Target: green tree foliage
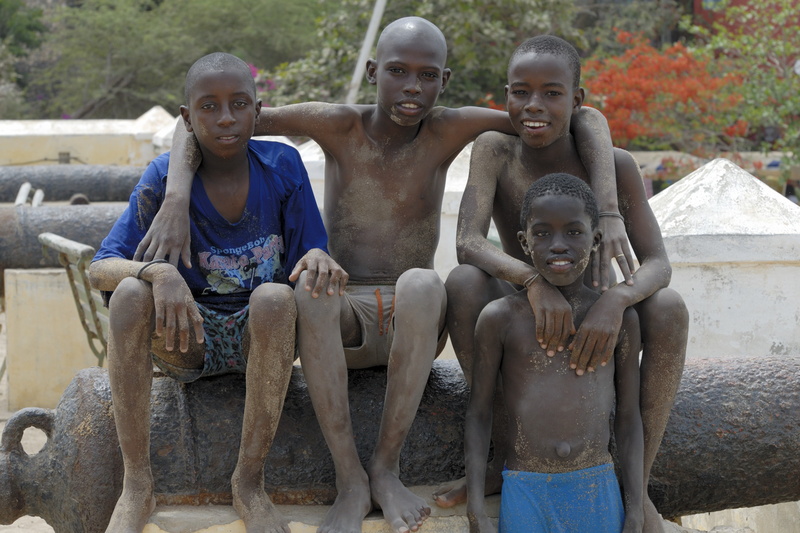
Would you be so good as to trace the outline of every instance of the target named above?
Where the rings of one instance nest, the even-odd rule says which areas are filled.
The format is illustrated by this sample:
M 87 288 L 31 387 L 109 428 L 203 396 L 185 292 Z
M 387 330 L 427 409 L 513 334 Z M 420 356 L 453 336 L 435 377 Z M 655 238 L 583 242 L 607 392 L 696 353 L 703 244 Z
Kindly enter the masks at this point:
M 625 49 L 616 38 L 619 32 L 626 32 L 644 35 L 656 48 L 672 44 L 681 16 L 689 12 L 692 0 L 629 0 L 625 1 L 603 0 L 576 0 L 577 15 L 576 24 L 584 33 L 588 48 L 584 55 L 599 56 L 617 56 L 624 53 Z
M 0 0 L 0 118 L 5 119 L 21 118 L 25 116 L 26 107 L 21 94 L 21 86 L 23 79 L 19 68 L 23 60 L 31 51 L 40 45 L 45 27 L 41 20 L 42 14 L 41 10 L 27 7 L 22 0 Z
M 39 46 L 45 27 L 41 19 L 43 12 L 39 9 L 27 7 L 23 0 L 0 0 L 0 41 L 12 56 L 25 56 L 29 50 Z
M 554 0 L 500 0 L 493 2 L 470 0 L 393 0 L 388 2 L 380 27 L 400 17 L 414 15 L 425 17 L 439 26 L 448 41 L 448 66 L 453 72 L 448 88 L 439 101 L 443 105 L 459 106 L 476 104 L 488 100 L 487 95 L 502 96 L 508 59 L 514 48 L 526 38 L 545 33 L 556 34 L 579 46 L 584 44 L 578 31 L 572 25 L 574 10 L 572 1 Z M 344 101 L 361 45 L 369 23 L 374 2 L 370 0 L 342 0 L 318 21 L 317 39 L 322 45 L 312 50 L 303 59 L 282 65 L 271 74 L 278 87 L 264 96 L 266 102 L 273 105 L 312 100 L 335 102 Z M 374 102 L 374 90 L 363 81 L 358 96 L 360 102 Z
M 688 28 L 696 37 L 697 50 L 714 59 L 710 64 L 739 75 L 743 81 L 740 90 L 742 100 L 738 109 L 741 119 L 746 122 L 748 130 L 738 149 L 772 149 L 791 152 L 795 163 L 800 157 L 800 38 L 800 7 L 795 0 L 760 0 L 743 3 L 724 1 L 716 6 L 717 16 L 710 28 L 706 25 L 696 25 Z
M 176 115 L 183 100 L 183 81 L 186 70 L 200 56 L 215 51 L 228 51 L 253 64 L 271 66 L 300 56 L 312 44 L 315 0 L 240 0 L 234 3 L 211 0 L 85 0 L 76 7 L 65 7 L 58 10 L 53 20 L 53 29 L 43 47 L 47 49 L 48 66 L 33 70 L 27 92 L 28 100 L 41 102 L 41 118 L 68 116 L 75 118 L 135 118 L 157 103 Z

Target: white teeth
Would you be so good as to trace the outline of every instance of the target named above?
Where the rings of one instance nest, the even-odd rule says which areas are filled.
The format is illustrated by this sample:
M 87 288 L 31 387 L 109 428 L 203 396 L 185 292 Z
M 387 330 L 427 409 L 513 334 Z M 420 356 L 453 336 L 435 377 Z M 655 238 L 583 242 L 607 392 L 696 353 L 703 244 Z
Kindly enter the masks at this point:
M 568 265 L 571 263 L 568 261 L 564 260 L 560 260 L 558 261 L 554 261 L 550 264 L 557 266 L 563 266 Z
M 400 104 L 400 106 L 405 108 L 412 109 L 416 109 L 420 107 L 420 106 L 417 105 L 412 103 L 402 103 L 404 104 Z
M 543 127 L 547 125 L 548 124 L 544 122 L 524 121 L 523 120 L 523 125 L 527 127 Z

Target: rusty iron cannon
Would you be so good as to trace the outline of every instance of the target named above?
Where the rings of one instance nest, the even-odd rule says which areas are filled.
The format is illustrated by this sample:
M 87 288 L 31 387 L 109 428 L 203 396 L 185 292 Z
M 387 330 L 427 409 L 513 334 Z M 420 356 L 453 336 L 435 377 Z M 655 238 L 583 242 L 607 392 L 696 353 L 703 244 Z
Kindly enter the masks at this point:
M 107 202 L 98 204 L 82 205 L 44 205 L 35 207 L 27 206 L 13 206 L 0 207 L 0 295 L 3 290 L 3 270 L 10 268 L 36 268 L 60 266 L 56 254 L 43 254 L 41 245 L 38 240 L 38 235 L 45 232 L 52 232 L 73 240 L 87 244 L 97 249 L 127 205 L 127 202 Z
M 85 194 L 91 202 L 109 202 L 126 201 L 144 171 L 144 167 L 103 165 L 69 165 L 0 166 L 0 203 L 13 202 L 19 190 L 25 183 L 29 183 L 33 189 L 41 189 L 49 201 L 67 201 L 76 193 Z
M 650 482 L 651 498 L 665 517 L 800 499 L 800 375 L 800 357 L 766 358 L 690 360 Z M 0 458 L 0 523 L 9 523 L 24 514 L 42 516 L 58 533 L 103 532 L 121 488 L 122 466 L 115 433 L 106 371 L 95 368 L 79 371 L 55 410 L 25 409 L 12 416 L 3 434 Z M 244 401 L 245 378 L 233 375 L 182 385 L 166 378 L 154 379 L 151 450 L 157 497 L 160 504 L 230 503 L 230 478 L 236 461 Z M 463 422 L 468 393 L 456 361 L 437 361 L 401 459 L 401 478 L 409 485 L 438 484 L 463 475 Z M 295 368 L 279 428 L 265 468 L 265 485 L 276 503 L 330 503 L 334 496 L 334 474 L 329 453 L 314 416 L 300 369 Z M 351 407 L 359 454 L 365 462 L 369 456 L 377 433 L 385 385 L 385 368 L 350 372 Z M 49 437 L 40 453 L 29 457 L 18 444 L 25 427 L 40 427 Z

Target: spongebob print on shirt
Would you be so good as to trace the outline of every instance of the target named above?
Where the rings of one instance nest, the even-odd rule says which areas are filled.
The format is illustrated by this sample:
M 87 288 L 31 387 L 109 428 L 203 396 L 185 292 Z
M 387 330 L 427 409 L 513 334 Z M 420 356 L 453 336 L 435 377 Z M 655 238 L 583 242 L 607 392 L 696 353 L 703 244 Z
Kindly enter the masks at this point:
M 200 269 L 205 273 L 208 284 L 202 294 L 228 294 L 241 290 L 251 291 L 263 282 L 285 279 L 285 274 L 280 257 L 285 250 L 282 235 L 271 235 L 249 243 L 245 246 L 229 249 L 219 249 L 213 246 L 211 252 L 200 252 L 198 256 Z

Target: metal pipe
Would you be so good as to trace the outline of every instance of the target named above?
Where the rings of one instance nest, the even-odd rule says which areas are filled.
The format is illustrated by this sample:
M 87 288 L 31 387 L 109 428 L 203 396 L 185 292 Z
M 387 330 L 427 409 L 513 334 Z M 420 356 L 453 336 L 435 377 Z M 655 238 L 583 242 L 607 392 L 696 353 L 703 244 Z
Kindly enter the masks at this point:
M 145 167 L 98 165 L 79 165 L 0 166 L 0 203 L 9 203 L 13 201 L 20 186 L 27 181 L 32 187 L 44 190 L 49 201 L 68 201 L 73 194 L 84 193 L 91 202 L 127 201 L 133 188 L 143 173 Z

